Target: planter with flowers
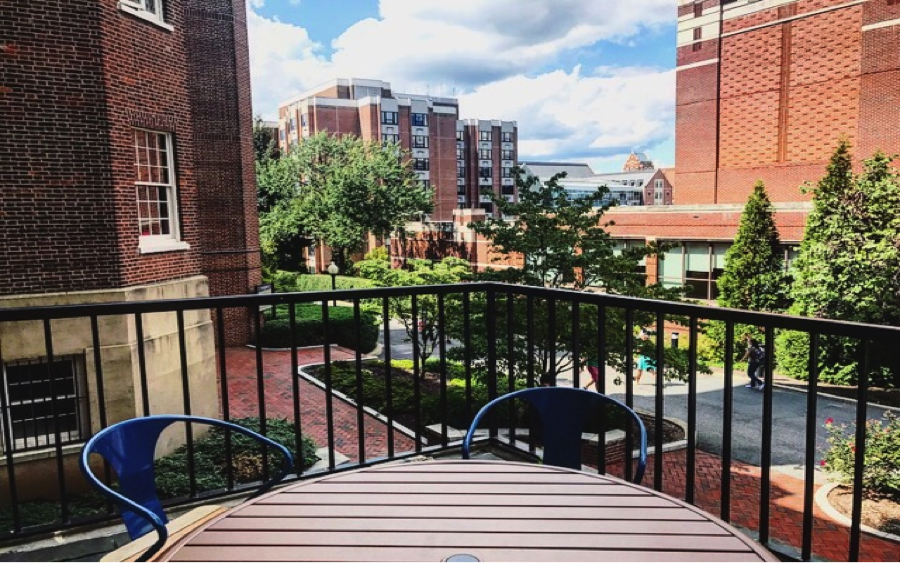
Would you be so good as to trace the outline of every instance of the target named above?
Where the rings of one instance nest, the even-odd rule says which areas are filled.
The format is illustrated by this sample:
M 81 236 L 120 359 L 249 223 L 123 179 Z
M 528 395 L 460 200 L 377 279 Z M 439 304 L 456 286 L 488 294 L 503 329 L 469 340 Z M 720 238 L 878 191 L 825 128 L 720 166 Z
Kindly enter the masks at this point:
M 894 413 L 887 411 L 882 419 L 871 419 L 866 421 L 866 440 L 862 481 L 863 492 L 862 529 L 868 533 L 900 541 L 900 420 Z M 857 452 L 855 428 L 844 424 L 837 424 L 829 417 L 824 424 L 828 437 L 829 446 L 820 464 L 834 483 L 821 488 L 815 497 L 820 508 L 834 520 L 849 526 L 852 507 L 854 471 Z

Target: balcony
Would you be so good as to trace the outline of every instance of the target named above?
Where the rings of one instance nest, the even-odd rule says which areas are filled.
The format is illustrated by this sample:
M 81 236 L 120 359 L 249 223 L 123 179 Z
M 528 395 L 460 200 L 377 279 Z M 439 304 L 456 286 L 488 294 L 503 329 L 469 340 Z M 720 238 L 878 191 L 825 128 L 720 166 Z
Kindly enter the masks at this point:
M 800 394 L 775 385 L 773 353 L 768 354 L 767 385 L 762 392 L 743 388 L 744 376 L 735 365 L 735 325 L 746 324 L 764 328 L 767 349 L 775 353 L 775 333 L 789 329 L 810 335 L 812 360 L 822 339 L 835 335 L 859 340 L 867 350 L 898 341 L 899 329 L 580 292 L 490 283 L 446 285 L 27 308 L 0 309 L 0 333 L 7 366 L 17 347 L 53 361 L 81 351 L 77 369 L 54 372 L 48 380 L 58 383 L 71 375 L 79 402 L 66 404 L 62 393 L 50 396 L 51 413 L 40 423 L 24 421 L 6 390 L 0 392 L 0 412 L 3 416 L 0 494 L 4 498 L 3 539 L 6 546 L 34 543 L 53 533 L 65 554 L 65 541 L 96 526 L 119 524 L 114 506 L 103 505 L 86 515 L 81 506 L 85 484 L 73 462 L 82 442 L 99 429 L 124 418 L 167 412 L 183 412 L 223 418 L 281 419 L 318 445 L 320 461 L 288 479 L 297 481 L 342 470 L 423 456 L 456 457 L 465 422 L 483 402 L 520 386 L 583 385 L 587 380 L 577 360 L 588 346 L 600 349 L 598 388 L 643 412 L 653 433 L 645 486 L 674 495 L 734 525 L 788 559 L 880 560 L 897 545 L 860 531 L 860 511 L 849 528 L 835 524 L 814 510 L 820 452 L 826 441 L 822 422 L 827 415 L 862 424 L 879 410 L 868 405 L 866 384 L 859 386 L 857 401 L 839 412 L 834 400 L 819 394 L 815 375 Z M 320 346 L 270 349 L 225 346 L 227 336 L 249 317 L 251 333 L 259 335 L 272 312 L 259 313 L 261 307 L 278 305 L 290 336 L 306 330 L 294 311 L 310 304 L 321 311 Z M 381 334 L 375 354 L 385 362 L 384 393 L 376 403 L 365 392 L 375 375 L 358 343 L 366 338 L 365 316 L 389 310 L 391 299 L 409 299 L 413 334 L 407 352 L 398 352 L 407 333 L 388 318 L 375 321 Z M 666 373 L 667 349 L 679 343 L 687 358 L 685 379 L 632 381 L 635 366 L 620 359 L 633 357 L 638 343 L 621 335 L 634 334 L 640 325 L 657 334 L 653 361 Z M 594 444 L 589 470 L 626 478 L 632 470 L 633 429 L 626 425 L 616 443 Z M 502 416 L 478 442 L 495 454 L 534 458 L 535 437 L 520 437 Z M 213 489 L 204 489 L 202 475 L 193 472 L 184 494 L 165 501 L 169 509 L 232 498 L 251 486 L 231 478 Z M 709 375 L 699 371 L 699 327 L 707 321 L 722 321 L 726 335 L 726 364 Z M 391 361 L 400 355 L 410 361 L 411 388 L 402 391 Z M 680 419 L 685 432 L 677 444 L 667 442 L 667 419 Z M 50 501 L 37 521 L 27 506 L 36 499 Z M 340 324 L 333 302 L 350 309 L 353 322 Z M 402 401 L 411 401 L 412 410 L 400 412 Z M 423 364 L 426 348 L 433 356 Z M 54 417 L 70 410 L 75 416 Z

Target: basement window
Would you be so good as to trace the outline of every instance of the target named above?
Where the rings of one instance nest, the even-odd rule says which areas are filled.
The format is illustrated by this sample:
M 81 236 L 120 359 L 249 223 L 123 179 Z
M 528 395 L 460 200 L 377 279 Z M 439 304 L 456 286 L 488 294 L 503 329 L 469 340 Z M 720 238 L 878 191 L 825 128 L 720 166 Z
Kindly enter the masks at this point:
M 1 365 L 2 385 L 0 389 L 0 426 L 2 430 L 0 437 L 4 451 L 20 452 L 38 449 L 59 443 L 63 445 L 82 441 L 88 433 L 87 395 L 83 356 L 61 356 L 54 357 L 52 363 L 46 358 L 8 362 Z

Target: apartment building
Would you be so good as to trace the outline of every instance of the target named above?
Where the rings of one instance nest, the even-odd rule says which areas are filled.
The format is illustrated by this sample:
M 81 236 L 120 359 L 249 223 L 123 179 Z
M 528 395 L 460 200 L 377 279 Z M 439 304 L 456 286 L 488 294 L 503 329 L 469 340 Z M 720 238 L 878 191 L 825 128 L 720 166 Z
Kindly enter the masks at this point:
M 454 98 L 394 92 L 387 81 L 352 78 L 339 78 L 295 96 L 279 105 L 278 115 L 280 148 L 284 150 L 308 137 L 324 131 L 336 134 L 352 134 L 365 139 L 399 143 L 404 150 L 410 151 L 413 165 L 422 183 L 433 190 L 435 207 L 425 223 L 452 223 L 456 208 L 478 208 L 486 204 L 480 194 L 480 189 L 489 187 L 499 194 L 515 196 L 515 183 L 510 171 L 516 158 L 516 123 L 508 121 L 459 120 L 459 102 Z
M 701 289 L 691 296 L 707 300 L 715 297 L 715 280 L 724 266 L 724 253 L 737 232 L 741 212 L 756 180 L 763 180 L 775 208 L 775 217 L 789 264 L 802 237 L 811 197 L 800 190 L 802 183 L 820 180 L 839 138 L 849 138 L 858 164 L 877 149 L 900 154 L 900 2 L 893 0 L 680 0 L 678 6 L 676 111 L 676 145 L 673 207 L 652 209 L 616 208 L 609 213 L 616 223 L 610 230 L 617 236 L 636 242 L 656 239 L 678 243 L 661 264 L 647 264 L 648 277 L 673 284 L 688 283 Z

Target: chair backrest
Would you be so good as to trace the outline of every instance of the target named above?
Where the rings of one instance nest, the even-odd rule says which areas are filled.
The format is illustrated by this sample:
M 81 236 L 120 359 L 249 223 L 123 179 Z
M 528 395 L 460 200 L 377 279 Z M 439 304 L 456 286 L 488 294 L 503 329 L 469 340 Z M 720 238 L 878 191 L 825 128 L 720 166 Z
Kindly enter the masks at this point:
M 87 480 L 98 490 L 118 503 L 123 520 L 131 538 L 135 539 L 155 529 L 161 537 L 154 549 L 148 550 L 149 555 L 156 552 L 165 542 L 167 517 L 157 496 L 155 481 L 154 457 L 157 444 L 161 433 L 175 422 L 194 423 L 226 428 L 253 438 L 281 452 L 284 458 L 280 472 L 257 489 L 256 495 L 266 491 L 286 476 L 293 467 L 293 457 L 287 448 L 251 430 L 232 423 L 208 418 L 184 415 L 157 415 L 127 420 L 112 425 L 94 435 L 84 446 L 80 460 L 81 470 Z M 109 464 L 118 476 L 119 492 L 110 488 L 96 477 L 90 468 L 89 458 L 92 453 L 100 454 Z
M 463 458 L 468 460 L 472 439 L 481 420 L 486 414 L 500 403 L 514 399 L 524 399 L 535 407 L 540 417 L 542 433 L 543 460 L 545 464 L 566 467 L 580 470 L 582 466 L 582 432 L 586 421 L 592 413 L 610 406 L 622 409 L 637 425 L 640 431 L 639 442 L 640 455 L 633 482 L 640 483 L 646 467 L 647 447 L 646 429 L 640 417 L 630 408 L 614 398 L 598 393 L 577 388 L 561 387 L 535 387 L 506 394 L 486 404 L 477 414 L 471 424 L 464 441 L 462 450 Z

